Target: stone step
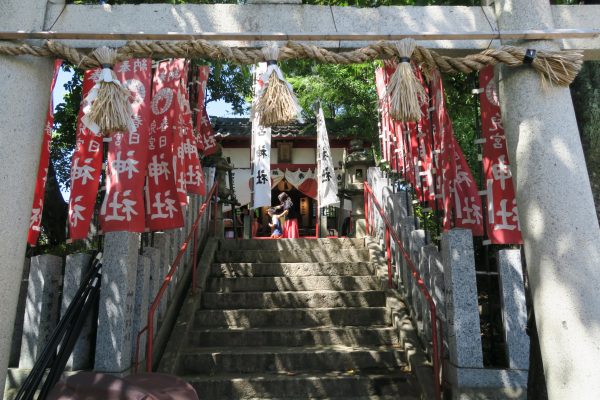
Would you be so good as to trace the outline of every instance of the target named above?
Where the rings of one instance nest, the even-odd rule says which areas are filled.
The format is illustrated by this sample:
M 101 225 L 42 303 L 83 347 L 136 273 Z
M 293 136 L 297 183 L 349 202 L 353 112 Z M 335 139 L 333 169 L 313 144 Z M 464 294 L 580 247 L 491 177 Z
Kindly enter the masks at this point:
M 340 373 L 305 373 L 239 374 L 228 374 L 206 377 L 188 376 L 184 377 L 196 390 L 201 400 L 247 400 L 268 399 L 273 400 L 282 399 L 290 400 L 299 399 L 364 400 L 416 400 L 420 398 L 420 393 L 415 378 L 410 374 L 397 370 L 389 372 L 371 373 L 348 372 Z
M 284 276 L 357 276 L 370 276 L 374 273 L 373 266 L 370 262 L 322 262 L 320 263 L 230 263 L 212 264 L 211 269 L 211 276 L 216 277 L 239 277 Z
M 376 279 L 370 276 L 311 276 L 301 277 L 294 276 L 290 277 L 250 277 L 228 278 L 214 278 L 209 280 L 207 290 L 213 292 L 225 293 L 236 292 L 263 292 L 286 291 L 345 290 L 355 291 L 358 290 L 376 290 L 380 288 Z
M 317 291 L 271 292 L 244 292 L 222 293 L 207 292 L 203 293 L 202 305 L 206 309 L 250 309 L 273 308 L 328 308 L 341 307 L 345 308 L 360 307 L 382 307 L 386 305 L 385 291 Z
M 342 251 L 334 250 L 330 251 L 324 250 L 312 250 L 290 251 L 286 250 L 278 251 L 250 250 L 226 250 L 220 251 L 215 254 L 215 260 L 218 262 L 226 262 L 271 263 L 282 262 L 287 263 L 300 262 L 304 263 L 309 262 L 348 262 L 369 261 L 369 254 L 368 250 L 345 249 Z
M 277 251 L 288 250 L 292 251 L 322 249 L 339 250 L 351 248 L 364 248 L 364 239 L 344 238 L 324 238 L 320 239 L 290 239 L 268 240 L 245 239 L 235 240 L 221 240 L 219 248 L 222 250 L 256 250 Z
M 234 310 L 197 310 L 194 319 L 194 329 L 205 329 L 211 327 L 246 328 L 277 327 L 287 327 L 302 328 L 332 326 L 366 326 L 391 325 L 391 314 L 385 307 L 356 308 L 355 309 L 345 308 L 271 309 L 267 310 L 256 309 Z
M 293 348 L 285 347 L 241 347 L 231 348 L 227 347 L 187 349 L 182 351 L 178 362 L 178 373 L 183 375 L 200 374 L 245 373 L 254 373 L 288 371 L 298 372 L 305 371 L 339 371 L 380 369 L 397 369 L 406 366 L 404 351 L 397 348 L 389 347 L 353 347 L 332 345 L 332 346 L 298 347 Z
M 338 328 L 334 327 L 320 328 L 263 328 L 235 329 L 222 328 L 195 330 L 189 334 L 188 344 L 193 347 L 208 346 L 206 347 L 227 346 L 233 347 L 242 346 L 285 346 L 290 347 L 324 345 L 334 345 L 363 346 L 372 345 L 376 346 L 395 345 L 399 343 L 398 335 L 394 328 L 384 326 L 376 327 L 344 327 Z

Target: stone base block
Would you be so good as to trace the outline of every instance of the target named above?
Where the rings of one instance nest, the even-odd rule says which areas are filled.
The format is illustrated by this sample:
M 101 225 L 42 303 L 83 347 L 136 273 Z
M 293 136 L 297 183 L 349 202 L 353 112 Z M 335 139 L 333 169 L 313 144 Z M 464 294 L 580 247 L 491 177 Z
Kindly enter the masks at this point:
M 445 366 L 446 378 L 452 389 L 452 400 L 525 400 L 527 397 L 527 370 L 507 369 L 479 368 L 459 368 L 452 364 L 447 362 Z

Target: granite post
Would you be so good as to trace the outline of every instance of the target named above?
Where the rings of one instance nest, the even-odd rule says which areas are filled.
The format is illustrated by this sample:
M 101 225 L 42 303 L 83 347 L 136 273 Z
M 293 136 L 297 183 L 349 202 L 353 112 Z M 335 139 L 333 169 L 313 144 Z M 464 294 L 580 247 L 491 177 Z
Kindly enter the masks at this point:
M 483 368 L 483 360 L 476 280 L 474 254 L 471 230 L 455 228 L 442 234 L 442 259 L 445 270 L 445 291 L 448 345 L 449 349 L 449 362 L 458 367 Z
M 3 393 L 5 381 L 11 350 L 11 346 L 20 285 L 22 279 L 27 235 L 30 221 L 34 190 L 49 99 L 49 90 L 52 77 L 53 63 L 52 58 L 0 56 L 0 76 L 5 77 L 0 87 L 0 138 L 2 142 L 0 149 L 0 205 L 0 225 L 5 228 L 0 230 L 0 255 L 3 264 L 0 270 L 0 292 L 3 296 L 0 305 L 0 313 L 2 320 L 0 327 L 0 393 Z M 0 26 L 7 31 L 33 31 L 44 30 L 46 3 L 35 0 L 3 0 L 0 7 Z M 41 45 L 41 42 L 31 41 L 30 44 Z
M 133 362 L 135 362 L 138 332 L 146 326 L 148 317 L 148 305 L 150 290 L 151 261 L 149 257 L 141 255 L 138 258 L 136 275 L 135 296 L 133 315 L 131 343 L 131 357 Z M 146 333 L 140 338 L 139 353 L 138 363 L 144 359 L 147 337 Z
M 146 247 L 143 251 L 143 256 L 147 257 L 150 261 L 148 297 L 147 308 L 148 310 L 157 295 L 164 278 L 161 274 L 161 251 L 155 247 Z M 155 314 L 154 323 L 156 328 L 159 316 L 159 308 Z M 141 328 L 147 324 L 145 320 Z
M 592 393 L 600 393 L 600 330 L 596 328 L 600 323 L 600 307 L 598 263 L 600 256 L 600 230 L 569 88 L 552 86 L 542 89 L 540 77 L 532 68 L 500 68 L 499 93 L 509 158 L 514 181 L 530 285 L 549 399 L 586 398 Z M 495 7 L 499 31 L 555 29 L 555 22 L 552 9 L 545 0 L 496 0 Z M 559 50 L 559 44 L 549 41 L 526 41 L 516 43 L 523 47 L 541 50 Z
M 526 332 L 527 322 L 527 314 L 524 284 L 520 250 L 510 249 L 505 249 L 498 252 L 498 263 L 501 299 L 502 316 L 504 331 L 504 335 L 510 367 L 517 369 L 528 369 L 529 365 L 529 338 Z
M 24 321 L 19 368 L 26 369 L 31 369 L 47 342 L 58 321 L 59 313 L 59 293 L 63 262 L 62 258 L 47 254 L 31 258 L 31 262 Z
M 131 367 L 133 315 L 134 308 L 136 277 L 140 239 L 140 234 L 125 232 L 107 232 L 105 236 L 104 244 L 102 280 L 100 294 L 99 311 L 94 370 L 100 372 L 117 373 L 115 374 L 128 373 Z
M 90 270 L 91 255 L 86 253 L 67 254 L 65 265 L 65 272 L 63 282 L 63 292 L 61 312 L 62 317 L 73 300 L 76 293 L 80 287 L 84 278 Z M 91 368 L 91 355 L 93 334 L 97 328 L 93 324 L 93 312 L 87 318 L 82 328 L 82 331 L 76 343 L 71 356 L 68 361 L 66 367 L 67 370 L 82 370 Z
M 20 356 L 21 345 L 23 336 L 23 329 L 27 296 L 30 268 L 30 259 L 26 257 L 23 269 L 23 277 L 20 284 L 20 290 L 14 329 L 12 340 L 10 358 L 9 367 L 18 367 Z
M 170 240 L 171 232 L 154 232 L 154 247 L 160 251 L 160 259 L 158 273 L 159 278 L 158 281 L 158 291 L 164 280 L 169 271 L 171 261 L 170 256 Z M 158 317 L 159 321 L 163 319 L 168 301 L 168 293 L 164 294 L 160 302 L 158 310 Z
M 412 288 L 414 283 L 412 277 L 412 273 L 410 268 L 404 257 L 401 257 L 401 261 L 402 265 L 401 270 L 401 275 L 403 286 L 403 291 L 408 304 L 412 304 L 413 299 L 412 296 Z M 410 246 L 412 233 L 415 229 L 414 218 L 410 217 L 405 217 L 401 219 L 401 239 L 404 249 L 410 257 Z
M 423 277 L 423 270 L 424 266 L 421 260 L 421 250 L 424 245 L 425 247 L 425 231 L 421 229 L 418 229 L 411 232 L 410 241 L 410 251 L 409 253 L 412 260 L 420 275 Z M 417 284 L 413 281 L 411 288 L 412 306 L 417 325 L 421 333 L 423 328 L 422 322 L 423 318 L 423 306 L 424 298 Z

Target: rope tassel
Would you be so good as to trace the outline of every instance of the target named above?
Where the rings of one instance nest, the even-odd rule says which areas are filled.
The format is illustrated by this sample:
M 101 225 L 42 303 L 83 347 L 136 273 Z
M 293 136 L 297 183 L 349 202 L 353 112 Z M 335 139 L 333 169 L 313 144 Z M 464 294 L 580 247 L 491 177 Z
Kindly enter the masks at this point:
M 424 88 L 418 79 L 414 74 L 410 58 L 416 46 L 416 42 L 411 38 L 395 43 L 399 57 L 399 63 L 396 69 L 386 87 L 386 91 L 390 96 L 390 114 L 395 119 L 403 122 L 416 121 L 421 118 L 421 106 L 426 100 L 426 94 Z
M 275 47 L 262 48 L 263 53 L 268 61 L 267 71 L 263 74 L 262 78 L 264 86 L 260 93 L 254 109 L 254 113 L 258 113 L 260 124 L 265 127 L 277 125 L 285 125 L 297 119 L 301 109 L 292 87 L 285 79 L 281 70 L 276 63 L 279 53 L 279 49 Z
M 98 135 L 101 132 L 106 135 L 117 131 L 121 131 L 125 132 L 133 129 L 132 110 L 129 100 L 130 92 L 120 83 L 112 69 L 116 61 L 117 55 L 116 50 L 105 47 L 100 47 L 92 52 L 91 56 L 95 57 L 102 67 L 99 79 L 88 95 L 85 100 L 83 123 L 93 132 Z

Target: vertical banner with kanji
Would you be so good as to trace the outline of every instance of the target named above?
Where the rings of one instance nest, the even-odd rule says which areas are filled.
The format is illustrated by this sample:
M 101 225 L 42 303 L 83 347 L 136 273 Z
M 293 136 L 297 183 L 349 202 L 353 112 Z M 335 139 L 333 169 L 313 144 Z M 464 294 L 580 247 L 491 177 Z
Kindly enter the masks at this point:
M 271 141 L 271 128 L 260 126 L 260 117 L 258 113 L 253 113 L 252 128 L 252 159 L 253 195 L 253 208 L 257 208 L 265 206 L 271 206 L 271 182 L 270 163 Z M 261 79 L 262 74 L 266 71 L 266 63 L 260 63 L 256 69 L 256 76 L 255 97 L 259 93 L 264 83 Z
M 522 244 L 517 206 L 503 128 L 494 75 L 494 70 L 491 66 L 483 69 L 479 72 L 480 87 L 484 89 L 480 96 L 483 148 L 483 163 L 487 197 L 487 234 L 493 244 Z
M 32 246 L 36 245 L 41 229 L 41 224 L 44 201 L 45 189 L 50 158 L 50 148 L 52 135 L 52 131 L 54 119 L 54 106 L 52 98 L 57 76 L 63 60 L 55 60 L 53 77 L 50 88 L 50 97 L 43 134 L 43 138 L 38 169 L 37 177 L 29 229 L 27 242 Z
M 380 122 L 380 128 L 379 132 L 382 157 L 385 161 L 391 161 L 388 152 L 388 140 L 389 102 L 386 90 L 386 76 L 384 68 L 377 68 L 375 72 L 375 78 L 376 88 L 379 100 Z
M 182 89 L 182 95 L 180 99 L 180 115 L 182 116 L 180 129 L 182 140 L 182 145 L 184 160 L 183 164 L 184 168 L 185 184 L 187 192 L 202 195 L 206 193 L 204 177 L 198 154 L 196 139 L 193 133 L 192 116 L 188 94 L 184 87 Z
M 431 115 L 431 123 L 433 130 L 434 155 L 437 159 L 437 165 L 439 169 L 436 175 L 436 185 L 439 193 L 438 202 L 440 207 L 444 212 L 442 223 L 444 232 L 451 229 L 453 224 L 452 208 L 453 203 L 451 193 L 451 184 L 454 179 L 454 174 L 455 168 L 453 165 L 454 158 L 450 156 L 454 152 L 451 147 L 452 143 L 450 136 L 451 130 L 446 129 L 447 120 L 443 87 L 441 76 L 437 70 L 434 70 L 431 75 L 429 89 L 431 104 L 433 111 Z
M 103 149 L 101 133 L 96 134 L 86 127 L 82 120 L 84 107 L 88 106 L 84 99 L 80 108 L 77 120 L 76 147 L 72 157 L 71 178 L 71 189 L 69 205 L 69 215 L 68 222 L 70 239 L 74 240 L 83 239 L 87 236 L 92 218 L 98 190 L 102 167 Z M 99 77 L 100 69 L 86 71 L 84 75 L 82 94 L 82 98 L 85 99 Z
M 199 66 L 197 69 L 197 77 L 198 83 L 197 88 L 196 117 L 196 122 L 198 149 L 202 151 L 205 156 L 208 156 L 216 152 L 217 147 L 217 143 L 215 139 L 215 134 L 209 119 L 204 102 L 205 102 L 205 92 L 210 70 L 208 66 Z
M 317 178 L 318 188 L 318 199 L 319 209 L 327 206 L 339 204 L 338 190 L 338 186 L 333 164 L 323 110 L 320 106 L 317 115 L 317 160 L 318 174 Z
M 144 187 L 146 174 L 150 118 L 151 76 L 152 60 L 148 58 L 138 58 L 124 61 L 116 65 L 114 69 L 118 79 L 130 92 L 130 101 L 133 113 L 133 129 L 127 132 L 117 132 L 113 134 L 108 146 L 106 184 L 106 194 L 100 212 L 100 224 L 104 232 L 119 231 L 144 232 L 145 226 Z
M 175 59 L 171 61 L 165 61 L 158 64 L 153 80 L 153 96 L 151 104 L 151 119 L 148 149 L 148 157 L 146 202 L 147 206 L 146 225 L 152 231 L 183 227 L 184 221 L 177 192 L 175 172 L 173 168 L 173 136 L 177 127 L 176 117 L 178 112 L 177 95 L 181 77 L 184 71 L 184 59 Z

